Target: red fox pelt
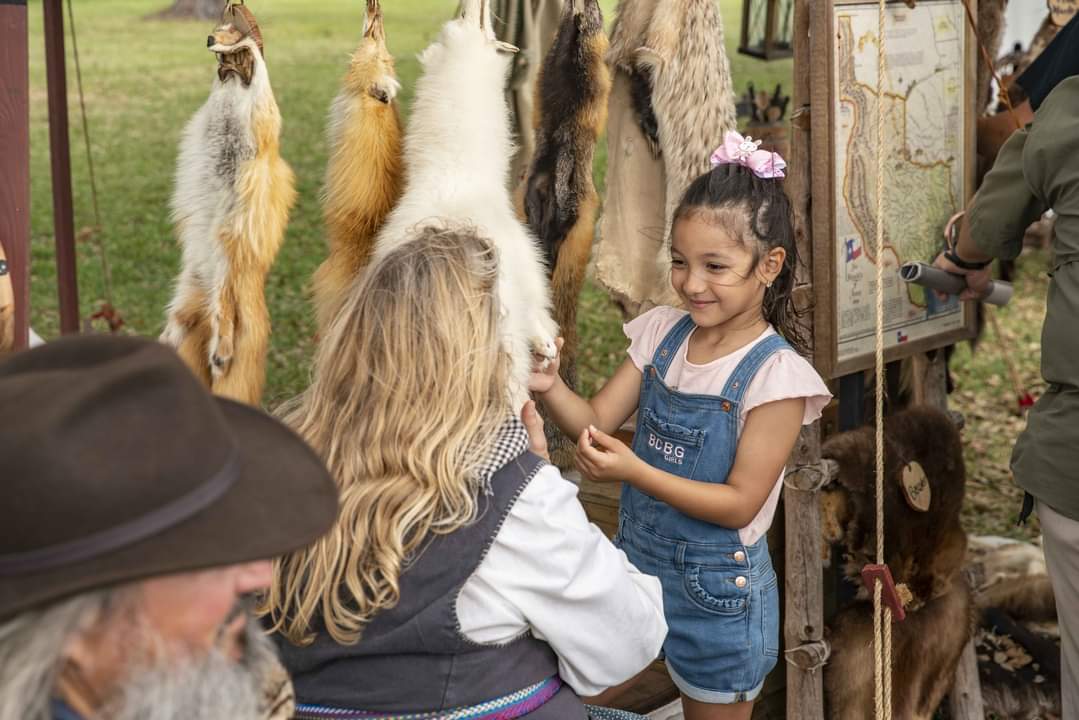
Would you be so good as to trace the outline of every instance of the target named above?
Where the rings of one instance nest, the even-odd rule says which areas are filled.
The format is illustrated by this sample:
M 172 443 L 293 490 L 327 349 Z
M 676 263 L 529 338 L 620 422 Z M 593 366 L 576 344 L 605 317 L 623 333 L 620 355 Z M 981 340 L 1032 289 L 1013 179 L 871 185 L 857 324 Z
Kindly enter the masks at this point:
M 556 319 L 564 338 L 559 372 L 570 387 L 576 387 L 577 305 L 591 251 L 599 202 L 593 179 L 593 161 L 596 142 L 606 123 L 610 75 L 604 60 L 608 47 L 599 0 L 566 0 L 558 30 L 541 68 L 536 87 L 534 126 L 536 149 L 525 180 L 518 189 L 518 204 L 528 226 L 537 237 L 546 260 Z M 566 444 L 561 433 L 548 440 L 554 447 Z
M 349 285 L 367 262 L 372 251 L 377 232 L 399 198 L 403 187 L 402 129 L 395 97 L 400 87 L 394 71 L 394 60 L 387 49 L 382 14 L 377 0 L 368 0 L 363 38 L 353 55 L 341 89 L 331 105 L 327 134 L 330 147 L 323 198 L 323 213 L 329 245 L 329 256 L 319 267 L 313 278 L 313 291 L 319 329 L 323 332 L 338 310 Z
M 550 295 L 545 270 L 536 241 L 516 215 L 507 183 L 513 150 L 508 109 L 504 88 L 514 48 L 495 39 L 488 0 L 463 0 L 461 17 L 445 24 L 436 40 L 419 55 L 422 71 L 418 79 L 404 143 L 406 178 L 404 194 L 378 234 L 372 263 L 414 236 L 416 229 L 430 224 L 471 226 L 493 241 L 499 256 L 498 296 L 501 307 L 503 339 L 512 357 L 511 394 L 518 409 L 527 398 L 527 383 L 535 352 L 547 359 L 555 357 L 557 326 L 551 316 Z
M 176 347 L 183 360 L 216 394 L 251 404 L 259 403 L 265 376 L 265 361 L 270 329 L 264 290 L 265 279 L 281 243 L 295 195 L 292 171 L 279 155 L 280 116 L 262 54 L 261 39 L 249 13 L 242 6 L 233 7 L 206 42 L 219 59 L 209 98 L 184 129 L 180 146 L 171 212 L 184 259 L 161 340 Z

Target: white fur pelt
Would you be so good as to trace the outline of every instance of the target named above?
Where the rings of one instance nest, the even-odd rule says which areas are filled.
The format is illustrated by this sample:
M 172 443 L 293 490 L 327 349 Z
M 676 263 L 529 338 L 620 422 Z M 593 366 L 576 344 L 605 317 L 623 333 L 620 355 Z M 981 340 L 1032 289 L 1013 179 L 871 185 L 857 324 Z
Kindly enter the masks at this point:
M 672 216 L 682 194 L 693 180 L 710 168 L 709 158 L 727 131 L 736 129 L 735 95 L 725 46 L 723 22 L 715 0 L 620 0 L 607 60 L 614 68 L 630 73 L 645 73 L 651 84 L 650 100 L 658 135 L 658 149 L 664 164 L 666 183 L 664 240 L 669 239 Z M 650 295 L 653 303 L 678 304 L 669 282 L 670 257 L 666 242 L 661 242 L 656 259 L 660 277 Z
M 185 127 L 179 148 L 171 213 L 182 250 L 182 267 L 161 340 L 176 347 L 187 364 L 217 394 L 256 405 L 261 394 L 269 330 L 269 316 L 264 297 L 264 281 L 280 246 L 295 193 L 292 171 L 279 155 L 280 116 L 261 51 L 250 36 L 233 45 L 209 48 L 216 52 L 233 52 L 246 47 L 253 58 L 253 73 L 247 86 L 236 75 L 215 76 L 209 97 Z M 229 24 L 220 32 L 234 32 Z
M 552 317 L 547 274 L 534 238 L 517 218 L 508 187 L 510 162 L 514 152 L 504 87 L 512 55 L 493 35 L 489 4 L 484 0 L 464 0 L 460 17 L 444 25 L 438 38 L 418 56 L 423 70 L 418 80 L 404 142 L 406 184 L 404 194 L 378 235 L 372 264 L 377 263 L 386 253 L 413 237 L 415 230 L 428 224 L 463 224 L 472 226 L 495 243 L 499 256 L 498 296 L 501 303 L 504 339 L 513 359 L 513 401 L 521 405 L 527 397 L 527 380 L 532 364 L 532 351 L 552 359 L 556 353 L 557 326 Z

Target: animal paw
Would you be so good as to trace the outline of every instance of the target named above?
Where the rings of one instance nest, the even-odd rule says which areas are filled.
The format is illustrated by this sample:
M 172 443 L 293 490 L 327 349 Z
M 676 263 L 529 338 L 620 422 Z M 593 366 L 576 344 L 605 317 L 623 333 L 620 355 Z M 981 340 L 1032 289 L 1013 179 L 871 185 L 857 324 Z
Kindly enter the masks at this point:
M 211 372 L 214 377 L 220 377 L 225 374 L 233 356 L 233 339 L 229 336 L 215 336 L 211 342 L 209 352 L 210 366 Z
M 547 336 L 530 338 L 530 343 L 533 354 L 542 359 L 538 364 L 539 370 L 546 370 L 558 355 L 558 347 L 553 337 Z
M 401 87 L 399 81 L 391 75 L 384 75 L 377 81 L 368 88 L 368 94 L 377 100 L 385 104 L 388 104 L 393 101 Z
M 160 336 L 158 341 L 175 348 L 179 348 L 184 336 L 184 330 L 178 322 L 169 321 Z

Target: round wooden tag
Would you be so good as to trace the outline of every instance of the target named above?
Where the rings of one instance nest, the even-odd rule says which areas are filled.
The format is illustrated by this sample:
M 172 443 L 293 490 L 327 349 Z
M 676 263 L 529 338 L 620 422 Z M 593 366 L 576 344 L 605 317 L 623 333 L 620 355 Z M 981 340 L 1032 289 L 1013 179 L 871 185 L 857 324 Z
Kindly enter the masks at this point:
M 918 462 L 911 462 L 903 467 L 901 482 L 904 496 L 910 507 L 917 511 L 922 512 L 928 511 L 931 501 L 931 489 L 924 471 Z

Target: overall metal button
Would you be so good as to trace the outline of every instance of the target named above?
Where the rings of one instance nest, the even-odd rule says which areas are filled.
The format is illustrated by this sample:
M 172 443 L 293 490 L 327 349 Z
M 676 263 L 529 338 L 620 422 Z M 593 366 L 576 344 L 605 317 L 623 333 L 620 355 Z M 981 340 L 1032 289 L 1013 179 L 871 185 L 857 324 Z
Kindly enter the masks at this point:
M 745 553 L 740 550 L 734 553 L 733 558 L 736 562 L 741 563 L 745 561 Z
M 743 576 L 738 576 L 735 580 L 735 585 L 739 588 L 743 588 L 746 586 L 747 582 L 746 578 Z

